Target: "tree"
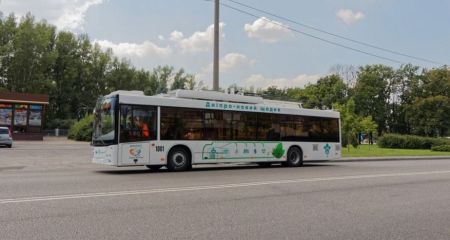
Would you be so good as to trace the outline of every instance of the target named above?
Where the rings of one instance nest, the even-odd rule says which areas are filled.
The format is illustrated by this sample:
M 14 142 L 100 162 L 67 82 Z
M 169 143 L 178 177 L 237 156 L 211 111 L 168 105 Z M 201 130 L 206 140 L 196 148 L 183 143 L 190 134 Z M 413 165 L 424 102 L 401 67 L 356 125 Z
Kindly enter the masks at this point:
M 355 102 L 352 98 L 344 104 L 339 104 L 337 103 L 333 105 L 333 108 L 340 112 L 341 122 L 342 145 L 350 150 L 349 144 L 353 145 L 355 148 L 358 144 L 357 135 L 359 132 L 360 127 L 358 117 L 355 112 Z
M 310 108 L 324 108 L 331 109 L 333 104 L 336 103 L 342 104 L 345 103 L 347 95 L 347 88 L 342 79 L 337 75 L 331 75 L 320 78 L 316 84 L 311 84 L 305 87 L 303 92 L 302 101 L 305 107 Z
M 53 50 L 55 31 L 55 27 L 49 25 L 45 22 L 41 22 L 35 23 L 34 17 L 27 13 L 21 20 L 17 27 L 13 30 L 8 28 L 14 32 L 12 38 L 8 56 L 7 57 L 6 76 L 8 83 L 8 89 L 12 91 L 23 92 L 31 92 L 40 93 L 48 91 L 50 84 L 51 66 L 55 57 Z M 10 19 L 7 27 L 13 27 Z
M 415 134 L 430 136 L 441 136 L 449 134 L 450 122 L 449 123 L 450 113 L 450 70 L 444 67 L 441 68 L 424 71 L 423 75 L 415 85 L 411 94 L 410 101 L 404 103 L 405 111 L 405 118 L 410 127 L 412 133 Z
M 70 104 L 74 100 L 73 94 L 77 91 L 73 91 L 74 84 L 76 80 L 78 68 L 77 69 L 78 61 L 77 53 L 78 43 L 75 36 L 70 32 L 59 32 L 56 38 L 55 51 L 57 56 L 53 64 L 53 79 L 52 83 L 53 87 L 50 93 L 50 112 L 51 118 L 64 119 L 70 119 L 75 115 L 72 111 Z
M 13 88 L 12 83 L 10 79 L 11 65 L 12 60 L 14 57 L 14 47 L 13 43 L 17 29 L 17 25 L 14 14 L 10 14 L 6 19 L 0 19 L 0 86 L 5 89 L 10 90 Z
M 194 89 L 197 84 L 196 80 L 194 75 L 190 74 L 187 77 L 186 85 L 187 89 L 191 90 L 195 90 Z
M 115 57 L 111 49 L 105 51 L 97 44 L 92 44 L 87 35 L 83 34 L 78 35 L 65 31 L 56 32 L 56 28 L 44 21 L 36 21 L 32 14 L 27 14 L 18 21 L 13 14 L 5 18 L 0 17 L 0 91 L 12 91 L 32 93 L 46 93 L 50 95 L 50 104 L 46 111 L 47 123 L 56 127 L 62 120 L 80 118 L 92 109 L 98 97 L 116 90 L 141 90 L 148 94 L 166 93 L 168 89 L 168 82 L 172 83 L 172 87 L 193 89 L 196 83 L 194 75 L 188 74 L 182 69 L 175 72 L 172 66 L 157 67 L 151 71 L 141 69 L 137 70 L 128 60 Z
M 196 82 L 195 81 L 195 76 L 190 74 L 185 73 L 184 69 L 182 68 L 177 72 L 176 72 L 173 78 L 173 82 L 170 88 L 171 90 L 180 89 L 188 89 L 193 90 L 195 86 Z
M 91 99 L 95 101 L 97 97 L 103 95 L 107 94 L 107 88 L 106 75 L 109 63 L 111 62 L 112 56 L 113 55 L 112 50 L 102 51 L 100 47 L 97 43 L 92 46 L 91 53 L 91 58 L 89 64 L 87 64 L 88 69 L 89 67 L 90 75 L 88 93 L 94 99 Z
M 286 95 L 286 90 L 284 89 L 279 89 L 275 86 L 271 86 L 264 90 L 259 93 L 259 94 L 263 96 L 265 98 L 275 100 L 289 100 L 289 96 Z
M 394 70 L 390 67 L 382 65 L 368 65 L 360 68 L 358 74 L 358 79 L 354 89 L 351 90 L 356 106 L 356 113 L 362 116 L 367 116 L 371 115 L 378 126 L 378 133 L 380 136 L 383 131 L 389 131 L 387 123 L 390 115 L 389 107 L 389 103 L 392 91 L 391 84 L 393 84 Z
M 123 59 L 120 60 L 115 56 L 112 61 L 109 65 L 110 65 L 105 77 L 108 84 L 107 86 L 108 92 L 119 90 L 136 90 L 132 80 L 133 80 L 135 73 L 135 68 L 130 64 L 129 60 Z
M 391 92 L 391 98 L 389 104 L 390 112 L 390 116 L 388 119 L 388 124 L 390 127 L 391 132 L 403 134 L 411 134 L 411 128 L 406 118 L 407 106 L 408 104 L 412 104 L 418 96 L 421 88 L 421 84 L 423 76 L 420 67 L 407 64 L 408 65 L 403 65 L 395 71 Z
M 185 89 L 186 85 L 187 79 L 185 75 L 184 69 L 180 68 L 178 72 L 176 72 L 173 78 L 173 81 L 171 85 L 170 90 L 183 89 Z
M 376 123 L 372 120 L 372 116 L 368 116 L 364 117 L 362 116 L 358 116 L 355 111 L 356 107 L 355 102 L 351 97 L 346 103 L 342 104 L 335 103 L 333 106 L 334 109 L 340 112 L 341 123 L 342 145 L 348 147 L 348 150 L 350 150 L 349 145 L 350 144 L 354 147 L 358 147 L 358 136 L 360 132 L 369 133 L 375 131 L 377 127 Z
M 412 131 L 414 134 L 430 136 L 443 136 L 449 134 L 450 126 L 450 98 L 443 96 L 433 96 L 425 98 L 419 99 L 411 105 L 408 108 L 407 116 L 412 126 Z
M 369 135 L 369 139 L 369 141 L 374 139 L 370 139 L 371 138 L 373 138 L 373 134 L 377 129 L 377 124 L 373 121 L 372 116 L 369 116 L 365 117 L 360 117 L 359 122 L 360 127 L 360 131 L 361 131 Z M 369 150 L 372 143 L 370 141 L 369 146 Z
M 330 70 L 331 73 L 339 76 L 345 83 L 347 87 L 348 88 L 349 88 L 353 87 L 356 82 L 358 74 L 358 70 L 355 66 L 351 65 L 345 65 L 337 64 L 333 66 L 332 66 Z
M 168 89 L 168 84 L 171 79 L 174 69 L 175 68 L 166 65 L 166 66 L 161 67 L 161 66 L 156 67 L 158 68 L 153 69 L 152 77 L 153 83 L 155 86 L 155 94 L 163 93 L 167 93 Z
M 438 96 L 443 96 L 450 97 L 450 70 L 445 67 L 434 69 L 425 72 L 423 80 L 423 90 L 421 93 L 421 97 Z

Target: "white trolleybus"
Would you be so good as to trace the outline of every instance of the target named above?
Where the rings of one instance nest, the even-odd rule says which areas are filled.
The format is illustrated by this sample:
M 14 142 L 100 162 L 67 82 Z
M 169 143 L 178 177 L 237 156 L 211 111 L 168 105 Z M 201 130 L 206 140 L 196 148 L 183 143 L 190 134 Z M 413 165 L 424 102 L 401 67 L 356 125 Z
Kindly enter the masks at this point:
M 298 103 L 268 100 L 258 97 L 207 91 L 176 90 L 165 95 L 145 96 L 141 91 L 116 91 L 99 99 L 95 109 L 94 130 L 92 144 L 94 148 L 93 162 L 114 166 L 146 166 L 151 169 L 156 170 L 164 166 L 173 171 L 181 171 L 190 169 L 192 165 L 201 164 L 246 162 L 266 165 L 280 163 L 286 166 L 297 167 L 302 165 L 304 161 L 337 159 L 341 157 L 340 128 L 340 116 L 338 112 L 330 110 L 304 109 Z

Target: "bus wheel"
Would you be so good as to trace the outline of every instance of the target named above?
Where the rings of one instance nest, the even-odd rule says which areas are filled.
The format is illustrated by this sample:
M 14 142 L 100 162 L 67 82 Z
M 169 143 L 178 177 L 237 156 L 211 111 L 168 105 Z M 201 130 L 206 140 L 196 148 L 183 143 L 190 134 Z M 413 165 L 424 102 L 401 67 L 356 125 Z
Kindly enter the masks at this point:
M 160 168 L 164 165 L 146 165 L 146 167 L 154 171 L 156 171 L 160 170 Z
M 303 155 L 301 150 L 297 147 L 291 147 L 288 151 L 286 165 L 290 167 L 298 167 L 303 165 Z
M 179 147 L 175 147 L 170 151 L 167 163 L 167 168 L 171 171 L 183 171 L 187 170 L 191 168 L 191 161 L 189 153 L 183 148 Z

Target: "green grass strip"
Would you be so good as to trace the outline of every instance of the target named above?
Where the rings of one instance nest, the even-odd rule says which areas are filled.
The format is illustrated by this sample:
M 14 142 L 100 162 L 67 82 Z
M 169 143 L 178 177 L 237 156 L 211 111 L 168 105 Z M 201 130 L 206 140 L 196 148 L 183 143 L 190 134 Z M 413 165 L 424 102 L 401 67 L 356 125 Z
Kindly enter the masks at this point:
M 450 156 L 450 152 L 439 152 L 428 150 L 404 149 L 399 149 L 381 148 L 376 145 L 361 145 L 356 148 L 350 147 L 350 151 L 348 148 L 342 148 L 342 157 L 391 157 L 406 156 Z

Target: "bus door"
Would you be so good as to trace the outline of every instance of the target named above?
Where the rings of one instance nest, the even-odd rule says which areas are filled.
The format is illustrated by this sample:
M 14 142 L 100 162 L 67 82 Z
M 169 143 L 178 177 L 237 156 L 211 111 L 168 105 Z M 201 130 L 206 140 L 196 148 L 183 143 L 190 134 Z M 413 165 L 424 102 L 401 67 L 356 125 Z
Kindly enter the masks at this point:
M 120 112 L 120 135 L 121 155 L 121 159 L 119 162 L 123 165 L 146 165 L 150 163 L 150 143 L 152 140 L 156 140 L 157 128 L 157 114 L 156 107 L 150 106 L 121 105 Z

